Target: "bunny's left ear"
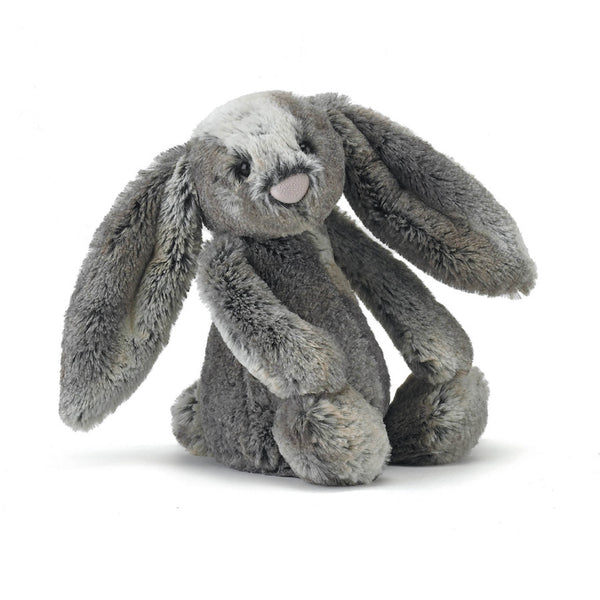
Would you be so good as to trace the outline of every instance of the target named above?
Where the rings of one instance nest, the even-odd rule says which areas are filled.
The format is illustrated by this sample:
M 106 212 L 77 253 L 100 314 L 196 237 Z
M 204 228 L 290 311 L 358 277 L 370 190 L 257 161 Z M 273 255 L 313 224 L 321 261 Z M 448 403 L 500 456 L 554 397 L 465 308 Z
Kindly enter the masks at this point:
M 481 184 L 458 165 L 404 128 L 378 113 L 350 103 L 344 98 L 332 93 L 311 98 L 319 106 L 325 109 L 334 128 L 342 139 L 346 158 L 345 196 L 360 219 L 378 238 L 426 272 L 443 282 L 463 290 L 491 295 L 528 293 L 535 284 L 536 270 L 514 221 L 508 213 Z

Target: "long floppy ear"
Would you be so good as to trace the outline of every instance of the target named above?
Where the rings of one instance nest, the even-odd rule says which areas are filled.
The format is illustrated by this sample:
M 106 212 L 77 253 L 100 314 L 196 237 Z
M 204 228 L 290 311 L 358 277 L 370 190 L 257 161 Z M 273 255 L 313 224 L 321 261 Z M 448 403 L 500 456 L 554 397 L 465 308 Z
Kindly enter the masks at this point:
M 312 98 L 316 103 L 326 109 L 333 127 L 342 138 L 346 157 L 346 178 L 344 194 L 360 219 L 378 238 L 426 272 L 443 282 L 462 290 L 492 295 L 528 293 L 535 284 L 536 270 L 514 221 L 508 213 L 481 184 L 458 165 L 406 129 L 372 110 L 351 104 L 344 98 L 331 93 Z
M 60 416 L 71 428 L 86 430 L 99 423 L 135 390 L 145 377 L 168 339 L 171 327 L 178 314 L 196 271 L 196 261 L 201 241 L 201 218 L 197 194 L 192 181 L 186 146 L 178 146 L 160 155 L 148 170 L 142 171 L 123 191 L 93 237 L 88 254 L 83 264 L 66 314 L 62 346 Z

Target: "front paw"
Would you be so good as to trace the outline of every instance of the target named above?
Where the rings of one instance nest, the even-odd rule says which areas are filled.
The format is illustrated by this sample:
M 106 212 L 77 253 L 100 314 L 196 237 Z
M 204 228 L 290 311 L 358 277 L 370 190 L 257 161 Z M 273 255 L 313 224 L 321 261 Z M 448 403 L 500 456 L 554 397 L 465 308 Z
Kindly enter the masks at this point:
M 281 453 L 296 475 L 309 482 L 327 485 L 351 485 L 371 483 L 381 472 L 390 454 L 390 446 L 381 414 L 350 386 L 346 386 L 342 391 L 336 394 L 309 395 L 287 399 L 281 403 L 274 420 L 273 433 Z

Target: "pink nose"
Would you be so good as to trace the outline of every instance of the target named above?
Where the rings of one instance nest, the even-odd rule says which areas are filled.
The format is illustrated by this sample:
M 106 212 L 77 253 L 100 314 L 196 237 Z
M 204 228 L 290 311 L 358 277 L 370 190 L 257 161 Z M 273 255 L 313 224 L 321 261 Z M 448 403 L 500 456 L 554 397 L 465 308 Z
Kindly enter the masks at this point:
M 284 203 L 289 204 L 295 203 L 301 200 L 307 192 L 309 187 L 309 177 L 305 174 L 295 174 L 285 179 L 270 189 L 271 195 L 277 200 Z

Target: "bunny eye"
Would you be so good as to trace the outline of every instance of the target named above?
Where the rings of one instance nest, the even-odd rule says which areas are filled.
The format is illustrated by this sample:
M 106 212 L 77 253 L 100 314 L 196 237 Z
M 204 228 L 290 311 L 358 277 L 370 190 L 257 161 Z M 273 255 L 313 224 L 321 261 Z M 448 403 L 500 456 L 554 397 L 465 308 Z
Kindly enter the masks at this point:
M 314 149 L 308 141 L 303 141 L 299 143 L 299 147 L 302 152 L 306 154 L 312 154 L 314 153 Z
M 235 167 L 235 172 L 236 176 L 240 179 L 245 179 L 249 176 L 251 171 L 251 167 L 249 161 L 245 160 L 239 162 Z

